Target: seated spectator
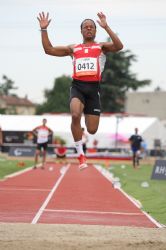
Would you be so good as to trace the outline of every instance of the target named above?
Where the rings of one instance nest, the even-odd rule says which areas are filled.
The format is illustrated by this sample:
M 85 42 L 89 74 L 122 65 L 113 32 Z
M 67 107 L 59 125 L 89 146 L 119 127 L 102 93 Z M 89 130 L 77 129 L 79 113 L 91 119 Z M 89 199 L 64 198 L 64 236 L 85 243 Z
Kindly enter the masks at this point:
M 65 160 L 66 163 L 66 155 L 67 149 L 60 140 L 56 147 L 54 151 L 56 155 L 57 159 L 61 159 Z

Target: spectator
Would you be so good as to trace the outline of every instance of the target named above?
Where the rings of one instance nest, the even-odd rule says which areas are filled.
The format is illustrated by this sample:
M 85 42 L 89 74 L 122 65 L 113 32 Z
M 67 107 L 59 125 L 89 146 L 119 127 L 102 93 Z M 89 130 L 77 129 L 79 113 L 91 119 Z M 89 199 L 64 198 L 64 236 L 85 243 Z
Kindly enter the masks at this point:
M 45 119 L 43 119 L 42 123 L 43 124 L 33 129 L 33 133 L 37 138 L 37 146 L 35 154 L 35 162 L 34 169 L 36 169 L 37 168 L 38 158 L 41 152 L 42 152 L 43 157 L 42 162 L 42 167 L 40 168 L 44 169 L 44 165 L 46 161 L 46 155 L 48 143 L 49 135 L 51 135 L 53 132 L 50 128 L 46 126 L 47 120 Z
M 131 135 L 131 137 L 129 139 L 131 146 L 132 153 L 132 157 L 133 167 L 136 168 L 139 166 L 139 162 L 141 150 L 141 144 L 143 140 L 141 136 L 138 133 L 138 128 L 135 128 L 135 134 Z
M 67 150 L 65 146 L 63 145 L 62 141 L 58 141 L 58 143 L 55 149 L 55 153 L 58 160 L 60 160 L 60 162 L 62 162 L 66 163 L 66 156 Z

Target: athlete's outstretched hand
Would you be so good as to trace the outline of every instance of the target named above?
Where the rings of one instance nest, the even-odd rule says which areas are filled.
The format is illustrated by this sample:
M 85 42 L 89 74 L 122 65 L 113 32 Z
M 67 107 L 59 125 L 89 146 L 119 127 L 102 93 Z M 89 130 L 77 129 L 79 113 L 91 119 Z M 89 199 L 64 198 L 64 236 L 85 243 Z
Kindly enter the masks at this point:
M 100 20 L 97 20 L 98 24 L 103 28 L 106 28 L 107 26 L 106 15 L 105 17 L 104 13 L 100 12 L 96 14 L 98 15 L 96 16 L 98 16 Z
M 39 22 L 41 30 L 42 29 L 46 29 L 51 21 L 51 19 L 49 19 L 49 13 L 46 14 L 43 12 L 38 14 L 40 15 L 37 17 L 37 18 Z

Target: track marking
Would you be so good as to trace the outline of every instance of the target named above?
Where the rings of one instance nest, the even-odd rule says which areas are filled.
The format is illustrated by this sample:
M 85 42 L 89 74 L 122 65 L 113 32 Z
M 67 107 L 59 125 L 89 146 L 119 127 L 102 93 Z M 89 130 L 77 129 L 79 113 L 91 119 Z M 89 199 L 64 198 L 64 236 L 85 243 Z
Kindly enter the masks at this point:
M 44 192 L 42 191 L 47 192 L 51 190 L 52 189 L 42 189 L 28 188 L 30 189 L 26 188 L 27 189 L 23 188 L 0 188 L 0 191 L 39 191 Z
M 33 166 L 29 167 L 28 167 L 22 170 L 18 170 L 18 171 L 12 174 L 7 175 L 2 179 L 0 181 L 5 181 L 6 179 L 18 176 L 31 170 L 35 167 Z M 41 165 L 41 163 L 36 166 L 38 167 L 42 166 Z
M 1 181 L 5 181 L 6 179 L 21 175 L 22 174 L 29 171 L 34 167 L 32 166 L 33 167 L 29 167 L 19 171 L 19 170 L 16 172 L 12 174 L 7 175 L 2 179 L 1 180 Z
M 51 191 L 42 205 L 33 219 L 31 223 L 32 224 L 36 224 L 38 221 L 44 210 L 48 204 L 52 197 L 54 193 L 58 187 L 64 177 L 70 166 L 70 165 L 69 163 L 66 167 L 65 169 L 63 165 L 63 170 L 59 178 L 56 182 Z
M 145 216 L 141 213 L 135 213 L 119 212 L 103 211 L 94 211 L 84 210 L 86 211 L 82 210 L 84 211 L 80 210 L 62 210 L 46 209 L 43 211 L 50 212 L 54 212 L 69 213 L 80 213 L 87 214 L 85 213 L 90 214 L 111 214 L 118 215 L 137 216 Z
M 162 228 L 165 226 L 159 223 L 152 217 L 146 212 L 144 211 L 142 211 L 144 215 L 148 217 L 150 221 L 151 220 L 154 224 L 156 224 L 157 227 Z
M 103 169 L 103 167 L 99 165 L 94 165 L 96 164 L 92 165 L 106 178 L 112 183 L 113 179 L 112 176 L 111 176 L 109 171 L 105 169 Z M 141 209 L 138 203 L 130 196 L 121 188 L 118 188 L 118 190 L 130 200 L 137 208 Z M 162 228 L 162 225 L 155 220 L 155 219 L 145 212 L 146 211 L 141 210 L 144 215 L 155 225 L 159 228 Z

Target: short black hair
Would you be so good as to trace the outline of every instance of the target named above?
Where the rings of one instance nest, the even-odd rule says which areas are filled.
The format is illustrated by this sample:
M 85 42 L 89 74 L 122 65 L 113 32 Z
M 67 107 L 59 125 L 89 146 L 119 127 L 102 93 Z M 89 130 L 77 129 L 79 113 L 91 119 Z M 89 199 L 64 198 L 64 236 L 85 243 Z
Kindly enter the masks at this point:
M 81 26 L 81 31 L 82 29 L 83 24 L 85 21 L 89 21 L 88 20 L 93 22 L 96 30 L 96 22 L 95 24 L 94 20 L 87 18 L 88 19 L 84 19 L 82 22 L 80 28 Z

